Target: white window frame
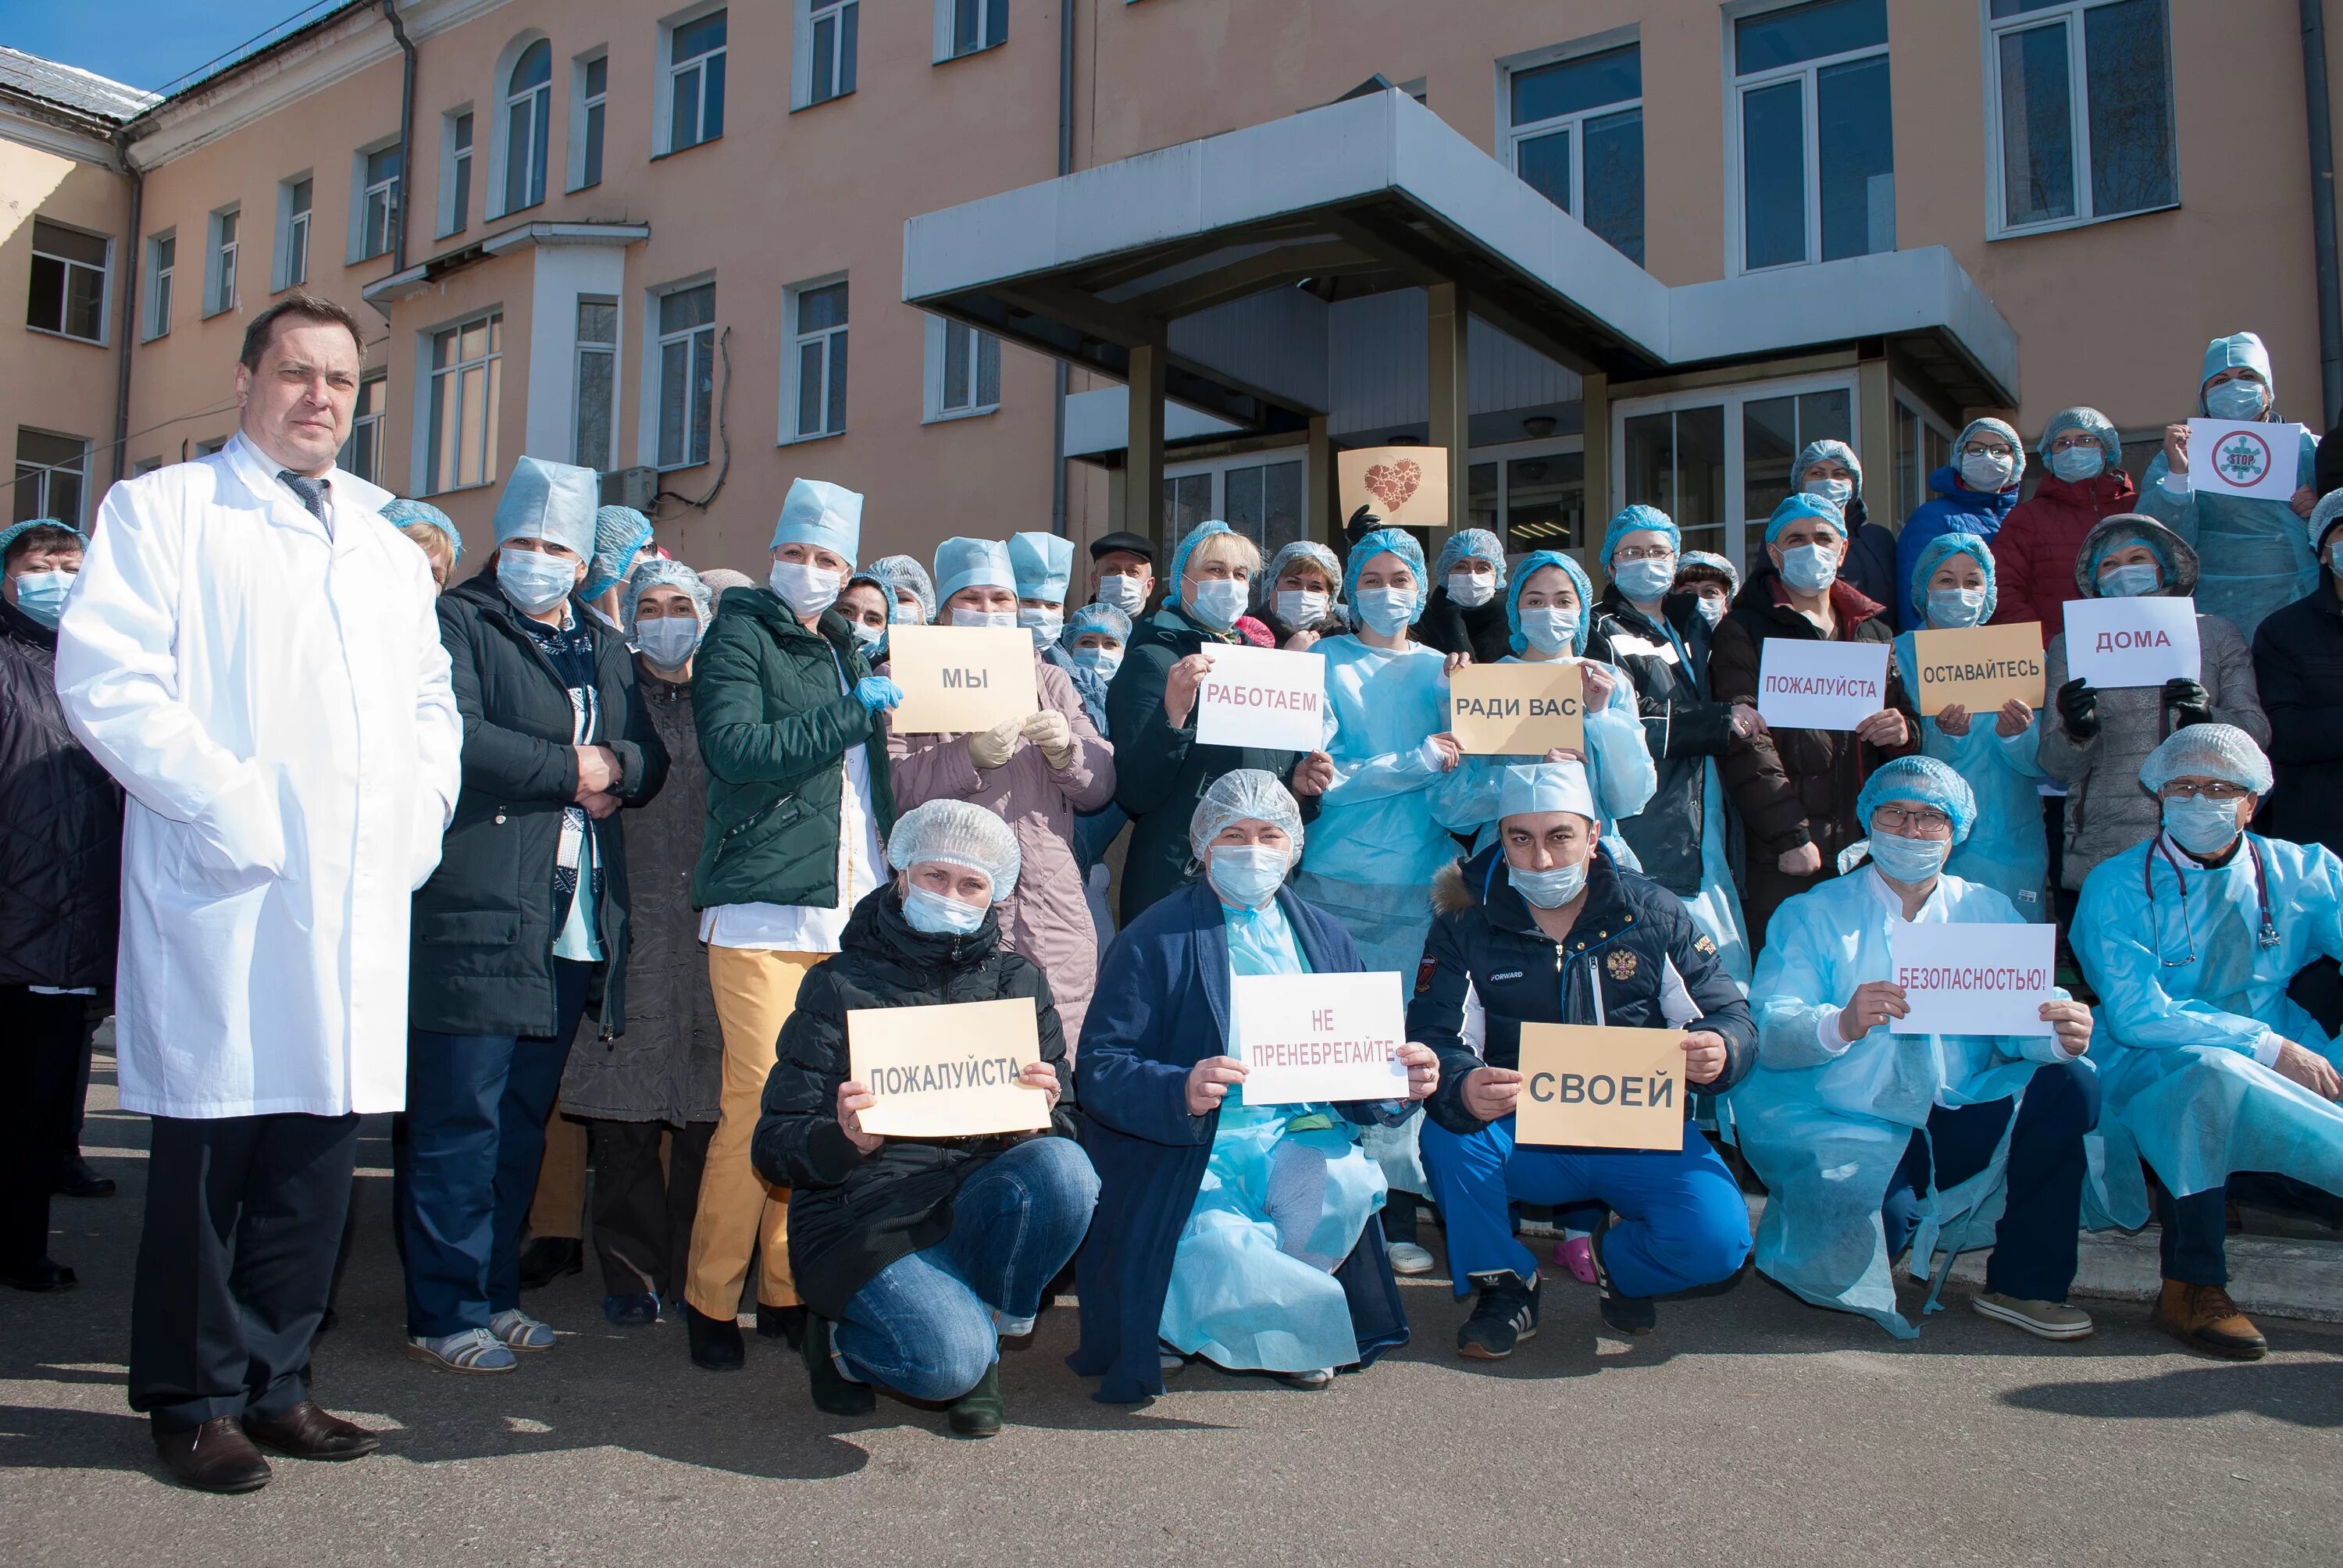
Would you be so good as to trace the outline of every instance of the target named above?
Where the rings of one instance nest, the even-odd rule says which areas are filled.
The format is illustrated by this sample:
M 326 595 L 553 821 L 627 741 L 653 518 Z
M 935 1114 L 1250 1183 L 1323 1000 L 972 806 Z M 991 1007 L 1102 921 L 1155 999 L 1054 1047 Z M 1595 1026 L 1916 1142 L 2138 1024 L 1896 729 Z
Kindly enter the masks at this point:
M 826 417 L 830 389 L 842 355 L 850 369 L 850 340 L 843 343 L 851 326 L 851 288 L 849 293 L 849 317 L 846 324 L 802 334 L 799 330 L 799 302 L 804 294 L 850 282 L 849 273 L 841 271 L 791 285 L 784 290 L 782 332 L 784 348 L 780 371 L 780 418 L 777 444 L 788 445 L 831 438 L 845 434 L 846 425 L 799 434 L 799 367 L 803 347 L 817 339 L 824 339 L 823 402 Z
M 33 427 L 19 427 L 19 438 L 26 431 L 61 441 L 79 442 L 82 450 L 76 466 L 33 461 L 13 455 L 15 485 L 23 484 L 26 469 L 41 477 L 38 480 L 40 501 L 35 516 L 52 518 L 84 529 L 93 500 L 90 481 L 90 462 L 93 444 L 89 438 Z M 50 475 L 69 474 L 78 478 L 79 497 L 72 517 L 61 517 L 49 504 Z
M 860 80 L 860 0 L 791 0 L 794 20 L 792 59 L 792 110 L 804 109 L 854 95 Z M 857 44 L 855 82 L 819 101 L 813 95 L 816 22 L 825 17 L 835 17 L 837 25 L 832 35 L 831 63 L 833 85 L 840 75 L 844 58 L 844 41 L 848 11 L 853 11 Z
M 999 387 L 999 358 L 1001 341 L 995 335 L 938 316 L 927 316 L 923 331 L 923 424 L 988 416 L 998 411 L 1001 402 L 998 396 L 990 402 L 975 401 L 976 388 L 981 379 L 976 372 L 983 344 L 990 342 L 996 358 L 996 393 Z M 970 401 L 956 405 L 948 401 L 947 377 L 949 340 L 955 332 L 970 336 Z
M 2181 204 L 2177 136 L 2173 137 L 2172 201 L 2100 216 L 2094 211 L 2084 13 L 2117 0 L 2068 0 L 2001 19 L 1991 15 L 1991 0 L 1977 0 L 1982 23 L 1988 241 L 2053 232 L 2178 208 Z M 2035 29 L 2063 19 L 2067 29 L 2069 104 L 2077 214 L 2018 226 L 2005 222 L 2006 211 L 1999 42 L 2002 35 Z M 2167 106 L 2168 123 L 2177 122 L 2177 86 L 2171 42 L 2171 5 L 2167 0 L 2165 22 L 2168 96 Z
M 1265 467 L 1298 461 L 1302 467 L 1302 491 L 1304 508 L 1302 538 L 1317 538 L 1313 519 L 1308 516 L 1309 477 L 1309 453 L 1306 442 L 1253 449 L 1204 459 L 1166 463 L 1161 475 L 1163 482 L 1207 475 L 1212 478 L 1211 500 L 1205 518 L 1226 520 L 1228 509 L 1227 476 L 1232 470 Z M 1262 569 L 1266 570 L 1272 552 L 1263 551 Z M 1167 509 L 1165 519 L 1167 533 L 1173 526 L 1172 519 Z M 1176 548 L 1180 538 L 1174 535 L 1169 541 Z
M 366 144 L 353 153 L 349 231 L 347 238 L 347 263 L 354 266 L 395 252 L 399 224 L 403 221 L 404 186 L 408 172 L 402 162 L 398 172 L 386 179 L 368 183 L 367 173 L 369 161 L 379 154 L 396 150 L 399 142 L 395 135 Z M 378 196 L 385 200 L 385 243 L 378 248 L 367 248 L 368 212 Z
M 608 46 L 599 45 L 574 56 L 571 63 L 571 106 L 566 161 L 566 191 L 572 192 L 599 185 L 606 176 L 610 153 L 608 100 L 609 79 Z M 600 161 L 602 166 L 592 171 L 593 180 L 588 181 L 587 160 L 590 124 L 597 110 L 601 115 Z M 599 93 L 589 93 L 588 72 L 598 62 L 603 67 L 603 85 Z
M 644 292 L 644 352 L 639 356 L 640 372 L 639 462 L 663 473 L 681 471 L 716 459 L 715 430 L 716 401 L 722 377 L 718 345 L 722 329 L 718 320 L 679 332 L 661 332 L 661 304 L 669 297 L 717 282 L 717 274 L 712 270 L 661 284 Z M 671 341 L 685 341 L 698 333 L 709 333 L 712 382 L 709 412 L 709 457 L 703 460 L 691 459 L 690 423 L 687 417 L 681 463 L 661 465 L 659 461 L 659 440 L 661 419 L 662 369 L 665 346 Z
M 170 333 L 176 303 L 176 237 L 175 227 L 147 236 L 146 251 L 146 285 L 141 331 L 142 341 L 151 341 Z M 171 260 L 166 264 L 163 261 L 162 246 L 171 246 Z
M 1807 376 L 1695 387 L 1665 394 L 1614 401 L 1610 407 L 1609 516 L 1624 507 L 1624 426 L 1628 418 L 1644 415 L 1718 406 L 1724 407 L 1725 552 L 1746 578 L 1751 567 L 1743 558 L 1749 518 L 1745 515 L 1746 490 L 1743 447 L 1743 407 L 1746 403 L 1826 391 L 1845 391 L 1849 398 L 1849 444 L 1859 453 L 1862 447 L 1862 402 L 1856 370 L 1853 367 Z
M 971 0 L 976 7 L 976 39 L 973 43 L 960 38 L 958 23 L 960 0 L 933 0 L 933 64 L 940 64 L 1003 46 L 1007 43 L 1009 0 Z
M 313 249 L 317 190 L 314 171 L 306 170 L 278 181 L 276 250 L 271 293 L 278 292 L 308 282 Z M 305 183 L 309 186 L 309 206 L 297 212 L 293 206 L 297 187 Z
M 1818 77 L 1823 69 L 1877 56 L 1891 56 L 1893 32 L 1885 44 L 1864 46 L 1760 72 L 1738 73 L 1736 23 L 1765 13 L 1796 8 L 1810 0 L 1744 0 L 1723 10 L 1724 44 L 1726 238 L 1728 276 L 1754 271 L 1775 271 L 1820 262 L 1823 244 L 1820 186 Z M 1745 209 L 1746 182 L 1742 134 L 1744 99 L 1750 92 L 1795 80 L 1803 82 L 1801 97 L 1805 228 L 1804 257 L 1752 269 L 1746 263 Z
M 428 496 L 490 487 L 498 483 L 499 406 L 503 396 L 501 327 L 502 307 L 498 303 L 468 311 L 455 319 L 417 333 L 417 417 L 411 462 L 415 476 L 414 495 Z M 477 479 L 439 487 L 434 463 L 435 441 L 442 435 L 437 422 L 437 394 L 441 377 L 458 376 L 476 366 L 488 369 L 485 379 L 492 384 L 487 399 L 482 449 L 482 473 Z M 458 360 L 443 368 L 434 366 L 435 343 L 442 335 L 494 321 L 497 325 L 490 349 L 477 358 Z M 463 422 L 468 411 L 460 399 L 460 383 L 456 424 L 459 447 Z
M 336 462 L 370 483 L 384 484 L 386 454 L 384 441 L 388 427 L 389 391 L 387 369 L 365 373 L 361 377 L 358 397 L 354 404 L 351 431 Z M 370 432 L 370 443 L 374 461 L 372 473 L 359 472 L 352 463 L 362 430 Z M 372 413 L 364 412 L 367 387 L 380 386 L 383 390 L 381 407 Z
M 585 367 L 588 356 L 601 357 L 609 360 L 609 407 L 605 416 L 608 435 L 606 449 L 598 454 L 573 451 L 572 462 L 606 472 L 617 467 L 618 383 L 623 332 L 623 312 L 618 299 L 609 295 L 579 295 L 573 303 L 573 366 L 570 427 L 573 447 L 583 410 L 582 402 L 587 383 Z M 578 334 L 576 317 L 588 304 L 607 306 L 612 312 L 612 336 L 608 343 L 589 342 Z
M 435 233 L 441 239 L 464 231 L 468 226 L 473 189 L 478 182 L 472 176 L 478 168 L 478 120 L 469 102 L 445 110 L 441 116 L 440 165 Z M 459 146 L 458 138 L 460 124 L 470 120 L 469 137 Z
M 240 204 L 230 204 L 207 215 L 204 294 L 201 315 L 204 320 L 238 308 L 242 237 Z
M 485 196 L 484 218 L 489 221 L 543 204 L 550 190 L 552 70 L 549 42 L 542 33 L 531 31 L 515 36 L 498 58 L 491 101 L 496 106 L 490 128 L 488 189 Z M 510 120 L 515 109 L 527 106 L 531 144 L 542 126 L 547 145 L 546 165 L 538 169 L 533 197 L 528 183 L 529 147 L 514 148 Z M 543 84 L 514 92 L 510 81 L 524 56 L 540 43 L 548 45 L 548 78 Z M 516 156 L 523 160 L 520 166 L 524 180 L 520 201 L 512 201 L 509 183 Z M 474 137 L 476 148 L 478 141 L 478 125 L 476 117 Z
M 1585 123 L 1634 110 L 1641 116 L 1645 101 L 1644 95 L 1517 126 L 1511 120 L 1513 76 L 1550 65 L 1635 47 L 1640 54 L 1639 27 L 1632 25 L 1572 42 L 1507 57 L 1497 62 L 1495 104 L 1495 146 L 1503 149 L 1503 165 L 1519 177 L 1518 154 L 1521 144 L 1565 128 L 1571 132 L 1571 216 L 1584 226 L 1584 161 Z M 1647 186 L 1644 201 L 1647 238 L 1650 212 Z
M 730 9 L 731 0 L 706 0 L 659 20 L 656 57 L 657 64 L 653 111 L 653 157 L 663 157 L 722 139 L 721 132 L 680 147 L 672 145 L 673 110 L 678 74 L 690 69 L 695 63 L 722 55 L 727 59 L 727 107 L 732 95 L 729 67 L 729 27 L 728 15 L 725 45 L 679 63 L 674 59 L 675 35 L 679 31 L 714 14 Z M 705 75 L 698 89 L 701 94 L 701 127 L 705 128 Z M 606 160 L 608 151 L 606 121 Z
M 89 270 L 89 263 L 45 252 L 35 252 L 67 267 L 65 299 L 60 300 L 59 328 L 53 330 L 26 324 L 26 329 L 36 333 L 103 347 L 110 342 L 110 323 L 112 312 L 112 260 L 115 247 L 112 237 L 93 233 L 75 225 L 61 223 L 35 214 L 35 221 L 103 243 L 106 259 L 101 267 L 97 334 L 87 337 L 63 329 L 69 319 L 65 309 L 65 301 L 70 299 L 72 269 Z M 25 225 L 29 236 L 33 224 Z
M 1517 460 L 1584 454 L 1586 446 L 1584 433 L 1527 439 L 1470 448 L 1468 453 L 1466 491 L 1470 494 L 1470 468 L 1487 463 L 1495 465 L 1498 481 L 1493 526 L 1490 528 L 1503 545 L 1508 545 L 1506 520 L 1510 508 L 1511 464 Z M 1593 498 L 1584 498 L 1583 516 L 1586 527 L 1592 528 L 1598 513 Z M 1508 564 L 1530 552 L 1508 548 Z M 1541 544 L 1537 548 L 1558 548 Z M 1471 527 L 1483 526 L 1476 520 Z

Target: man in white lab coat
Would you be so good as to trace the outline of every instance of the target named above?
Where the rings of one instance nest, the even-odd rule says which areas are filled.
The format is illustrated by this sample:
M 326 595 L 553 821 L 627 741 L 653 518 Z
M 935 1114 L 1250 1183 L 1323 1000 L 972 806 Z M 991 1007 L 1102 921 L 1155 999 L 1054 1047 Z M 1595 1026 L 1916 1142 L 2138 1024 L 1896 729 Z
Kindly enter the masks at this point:
M 136 1274 L 128 1383 L 132 1408 L 150 1413 L 158 1450 L 179 1480 L 206 1491 L 249 1492 L 270 1478 L 255 1440 L 295 1457 L 347 1460 L 372 1451 L 377 1439 L 309 1400 L 308 1362 L 349 1197 L 359 1114 L 400 1110 L 404 1097 L 410 892 L 432 871 L 458 788 L 461 734 L 427 558 L 377 514 L 387 493 L 334 467 L 348 430 L 362 364 L 358 323 L 342 307 L 297 291 L 251 321 L 235 377 L 241 427 L 220 453 L 114 486 L 58 628 L 57 689 L 74 732 L 127 790 L 116 1045 L 123 1107 L 154 1118 L 145 1220 Z

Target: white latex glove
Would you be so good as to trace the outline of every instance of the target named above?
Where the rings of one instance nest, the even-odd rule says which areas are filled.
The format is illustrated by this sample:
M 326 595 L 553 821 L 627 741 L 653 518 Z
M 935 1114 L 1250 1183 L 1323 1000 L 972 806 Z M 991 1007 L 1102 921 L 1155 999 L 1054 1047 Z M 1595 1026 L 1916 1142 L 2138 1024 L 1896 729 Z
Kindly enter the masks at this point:
M 983 731 L 972 732 L 967 736 L 966 742 L 971 762 L 980 771 L 997 769 L 1005 764 L 1013 752 L 1021 737 L 1021 727 L 1026 721 L 1011 719 Z
M 1054 709 L 1044 709 L 1024 719 L 1021 731 L 1022 737 L 1042 751 L 1052 770 L 1064 770 L 1075 759 L 1075 747 L 1070 723 L 1063 714 Z

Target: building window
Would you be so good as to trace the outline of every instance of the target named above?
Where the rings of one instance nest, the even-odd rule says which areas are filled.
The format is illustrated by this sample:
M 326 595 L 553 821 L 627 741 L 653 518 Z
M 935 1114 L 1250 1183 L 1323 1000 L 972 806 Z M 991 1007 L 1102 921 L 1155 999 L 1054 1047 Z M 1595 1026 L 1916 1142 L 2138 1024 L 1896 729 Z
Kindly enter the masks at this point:
M 1586 538 L 1584 436 L 1568 436 L 1474 451 L 1468 477 L 1469 525 L 1494 532 L 1512 555 L 1539 549 L 1582 551 L 1592 542 Z
M 1303 525 L 1305 459 L 1279 454 L 1253 454 L 1208 464 L 1184 465 L 1168 471 L 1162 484 L 1166 528 L 1174 545 L 1201 522 L 1215 518 L 1224 519 L 1232 529 L 1254 540 L 1265 560 L 1282 546 L 1306 537 Z
M 792 373 L 789 377 L 793 417 L 785 429 L 784 439 L 803 439 L 839 435 L 845 429 L 848 337 L 848 286 L 844 279 L 820 285 L 801 286 L 788 292 Z
M 572 171 L 571 190 L 595 186 L 602 182 L 606 127 L 608 61 L 607 55 L 596 55 L 578 64 L 574 96 L 578 106 L 578 121 L 573 129 L 576 165 Z
M 216 455 L 224 449 L 229 437 L 221 437 L 198 440 L 195 447 L 195 455 L 199 458 Z
M 358 231 L 355 259 L 362 261 L 390 253 L 394 246 L 400 203 L 400 162 L 398 149 L 395 144 L 361 156 L 357 211 Z
M 1742 16 L 1734 23 L 1735 106 L 1731 118 L 1739 138 L 1740 267 L 1745 270 L 1889 251 L 1896 246 L 1885 0 L 1814 0 L 1807 4 Z
M 501 347 L 501 313 L 493 312 L 432 335 L 427 486 L 430 494 L 491 483 L 497 472 L 497 407 L 499 390 Z
M 314 180 L 306 176 L 280 183 L 279 263 L 276 288 L 280 290 L 307 283 L 308 277 Z
M 1644 153 L 1639 45 L 1630 45 L 1510 72 L 1508 86 L 1513 162 L 1517 176 L 1640 266 L 1644 260 Z
M 237 270 L 239 249 L 240 210 L 230 208 L 211 215 L 211 248 L 207 262 L 207 275 L 204 314 L 207 317 L 231 311 L 236 307 Z
M 960 323 L 930 317 L 926 337 L 927 376 L 926 419 L 934 420 L 992 412 L 1000 404 L 1000 339 Z
M 471 198 L 474 145 L 474 114 L 468 109 L 445 116 L 446 178 L 444 183 L 439 231 L 442 237 L 461 232 L 468 226 Z
M 549 42 L 540 39 L 526 47 L 510 70 L 504 96 L 504 171 L 501 213 L 516 212 L 542 202 L 545 197 L 549 144 L 551 54 Z
M 27 327 L 94 342 L 102 342 L 108 241 L 104 237 L 67 228 L 35 218 L 33 225 L 33 249 L 27 313 Z
M 1988 137 L 1998 146 L 1988 160 L 1995 185 L 1991 230 L 1995 236 L 2167 207 L 2178 202 L 2167 0 L 1989 0 Z
M 659 421 L 655 466 L 663 470 L 693 467 L 709 461 L 715 355 L 714 284 L 709 282 L 664 294 L 658 300 Z
M 618 305 L 615 299 L 580 297 L 577 307 L 574 441 L 574 463 L 605 472 L 614 465 L 612 453 L 618 348 Z
M 1793 469 L 1797 453 L 1809 442 L 1826 437 L 1855 443 L 1853 377 L 1841 375 L 1792 382 L 1760 383 L 1728 389 L 1709 388 L 1613 405 L 1613 449 L 1620 456 L 1614 468 L 1613 508 L 1642 503 L 1667 511 L 1683 531 L 1683 548 L 1725 554 L 1742 567 L 1764 559 L 1763 528 L 1774 508 L 1796 487 Z
M 176 254 L 176 236 L 171 232 L 152 236 L 148 242 L 148 281 L 146 335 L 149 339 L 166 335 L 171 330 Z
M 1933 472 L 1951 462 L 1952 429 L 1916 402 L 1899 391 L 1895 399 L 1895 515 L 1897 519 L 1908 518 L 1916 508 L 1931 498 L 1927 478 Z
M 937 60 L 960 57 L 1004 44 L 1008 19 L 1008 0 L 937 0 Z
M 851 93 L 856 89 L 859 34 L 859 0 L 800 0 L 797 53 L 800 63 L 796 85 L 799 106 L 822 103 Z
M 675 27 L 669 35 L 668 153 L 679 152 L 722 136 L 725 108 L 728 14 L 720 9 Z
M 387 428 L 387 373 L 377 373 L 362 377 L 354 407 L 350 434 L 337 461 L 341 469 L 359 478 L 377 485 L 383 482 L 383 442 Z
M 17 437 L 13 522 L 52 518 L 79 527 L 83 520 L 83 502 L 85 496 L 88 445 L 85 439 L 19 427 Z

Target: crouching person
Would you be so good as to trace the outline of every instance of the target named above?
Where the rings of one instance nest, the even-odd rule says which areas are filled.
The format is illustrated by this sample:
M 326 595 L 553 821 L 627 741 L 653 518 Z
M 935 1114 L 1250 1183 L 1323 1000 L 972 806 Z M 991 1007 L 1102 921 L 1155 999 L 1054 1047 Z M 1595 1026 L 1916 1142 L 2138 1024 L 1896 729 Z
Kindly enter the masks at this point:
M 1363 1127 L 1403 1125 L 1437 1082 L 1434 1056 L 1422 1045 L 1402 1045 L 1409 1097 L 1391 1101 L 1256 1106 L 1243 1102 L 1244 1066 L 1220 1050 L 1228 1034 L 1232 977 L 1358 972 L 1364 965 L 1339 921 L 1283 886 L 1303 844 L 1299 805 L 1272 773 L 1240 769 L 1213 780 L 1191 818 L 1190 845 L 1205 875 L 1146 909 L 1110 949 L 1081 1042 L 1082 1136 L 1101 1177 L 1100 1214 L 1079 1259 L 1081 1342 L 1071 1363 L 1079 1375 L 1101 1377 L 1098 1401 L 1122 1403 L 1162 1392 L 1162 1372 L 1199 1355 L 1226 1369 L 1270 1372 L 1300 1389 L 1323 1389 L 1337 1371 L 1364 1365 L 1408 1335 L 1380 1227 L 1370 1222 L 1387 1195 L 1382 1171 L 1359 1145 Z
M 2107 1037 L 2097 1052 L 2107 1095 L 2110 1171 L 2131 1170 L 2127 1144 L 2135 1142 L 2158 1178 L 2163 1280 L 2156 1322 L 2195 1349 L 2227 1359 L 2259 1360 L 2268 1344 L 2226 1292 L 2226 1190 L 2233 1173 L 2268 1173 L 2343 1195 L 2342 1050 L 2287 992 L 2306 964 L 2343 955 L 2343 862 L 2328 848 L 2265 838 L 2243 829 L 2272 787 L 2272 767 L 2245 730 L 2205 723 L 2177 730 L 2147 758 L 2138 779 L 2161 802 L 2161 832 L 2102 862 L 2085 882 L 2075 932 L 2076 956 L 2101 999 Z
M 1856 819 L 1868 829 L 1868 861 L 1785 901 L 1774 916 L 1753 985 L 1760 1034 L 1758 1067 L 1732 1097 L 1738 1142 L 1771 1194 L 1757 1235 L 1757 1269 L 1809 1302 L 1869 1316 L 1899 1339 L 1917 1336 L 1897 1308 L 1891 1261 L 1909 1243 L 1916 1274 L 1938 1255 L 1992 1246 L 1977 1312 L 2047 1339 L 2078 1339 L 2093 1332 L 2090 1317 L 2066 1302 L 2076 1271 L 2086 1156 L 2083 1138 L 2097 1121 L 2098 1082 L 2084 1057 L 2092 1035 L 2088 1010 L 2059 994 L 2039 1010 L 2055 1032 L 2045 1036 L 1917 1035 L 1892 1031 L 1909 1009 L 1892 976 L 1892 933 L 1898 922 L 2012 924 L 2026 919 L 2003 892 L 1943 872 L 1946 859 L 1976 825 L 1976 799 L 1960 776 L 1934 758 L 1899 758 L 1875 771 L 1856 799 Z
M 1071 1083 L 1061 1024 L 1040 968 L 1001 946 L 997 906 L 1015 890 L 1021 859 L 1013 832 L 995 815 L 969 802 L 936 799 L 900 817 L 887 845 L 894 879 L 860 900 L 843 931 L 840 952 L 809 970 L 780 1035 L 752 1144 L 753 1165 L 766 1181 L 792 1190 L 788 1245 L 795 1281 L 811 1312 L 802 1347 L 817 1406 L 836 1415 L 872 1410 L 874 1383 L 922 1401 L 950 1402 L 950 1428 L 962 1437 L 990 1437 L 1002 1424 L 997 1341 L 1030 1333 L 1046 1287 L 1071 1258 L 1089 1222 L 1099 1182 L 1073 1134 Z M 1020 998 L 1035 1000 L 1041 1059 L 1020 1080 L 1047 1097 L 1052 1111 L 1049 1133 L 928 1140 L 866 1134 L 858 1116 L 875 1098 L 849 1074 L 849 1011 Z
M 1687 1082 L 1715 1092 L 1732 1088 L 1753 1062 L 1756 1037 L 1746 1003 L 1681 901 L 1661 885 L 1618 867 L 1596 839 L 1597 812 L 1584 765 L 1574 761 L 1507 768 L 1498 801 L 1498 841 L 1443 873 L 1433 890 L 1436 913 L 1409 1014 L 1409 1032 L 1439 1054 L 1442 1083 L 1429 1101 L 1421 1148 L 1445 1228 L 1455 1294 L 1478 1288 L 1476 1309 L 1456 1335 L 1461 1355 L 1501 1360 L 1537 1331 L 1540 1311 L 1537 1263 L 1510 1226 L 1509 1203 L 1606 1206 L 1616 1221 L 1594 1237 L 1603 1318 L 1620 1332 L 1644 1333 L 1656 1325 L 1653 1298 L 1731 1281 L 1749 1258 L 1747 1207 L 1728 1169 L 1689 1120 L 1677 1150 L 1641 1151 L 1518 1146 L 1514 1138 L 1523 1023 L 1693 1028 L 1684 1041 Z

